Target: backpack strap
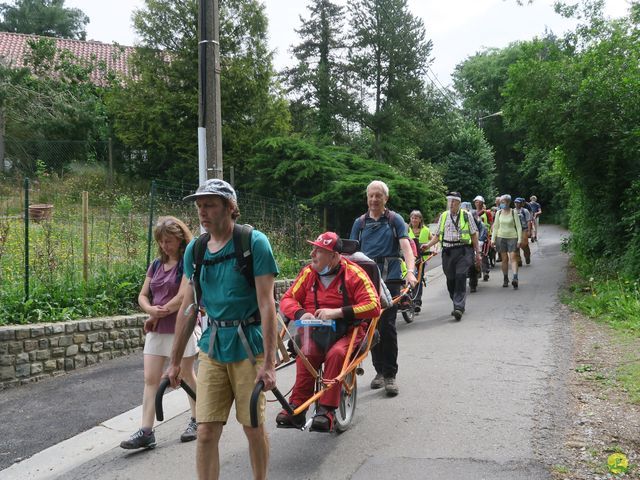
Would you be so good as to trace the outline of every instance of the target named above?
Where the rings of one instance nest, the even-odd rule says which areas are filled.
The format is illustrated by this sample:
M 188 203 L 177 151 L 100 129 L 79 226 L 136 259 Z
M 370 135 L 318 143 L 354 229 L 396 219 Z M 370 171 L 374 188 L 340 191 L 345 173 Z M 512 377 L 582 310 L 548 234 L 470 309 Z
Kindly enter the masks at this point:
M 237 269 L 245 278 L 251 287 L 251 288 L 255 288 L 255 279 L 253 269 L 253 259 L 251 247 L 251 242 L 253 227 L 247 224 L 235 224 L 233 229 L 234 253 L 237 263 Z
M 152 276 L 155 275 L 156 272 L 158 268 L 161 264 L 161 260 L 158 258 L 156 258 L 152 263 L 151 268 L 151 272 Z
M 191 279 L 193 284 L 195 296 L 195 302 L 198 306 L 201 300 L 202 292 L 200 283 L 200 279 L 203 263 L 204 265 L 204 258 L 208 242 L 210 239 L 210 234 L 205 232 L 196 240 L 193 249 L 193 260 L 194 272 Z

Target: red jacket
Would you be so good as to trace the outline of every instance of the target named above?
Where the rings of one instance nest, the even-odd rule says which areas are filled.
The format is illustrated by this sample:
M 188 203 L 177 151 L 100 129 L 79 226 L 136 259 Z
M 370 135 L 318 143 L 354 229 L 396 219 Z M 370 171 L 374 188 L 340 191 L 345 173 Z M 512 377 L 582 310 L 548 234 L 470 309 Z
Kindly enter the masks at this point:
M 303 268 L 293 283 L 281 299 L 280 308 L 286 317 L 293 319 L 298 319 L 305 313 L 315 314 L 316 308 L 342 308 L 344 320 L 375 318 L 380 314 L 381 310 L 379 297 L 376 288 L 362 268 L 353 262 L 341 257 L 339 272 L 326 289 L 321 281 L 318 274 L 310 265 Z M 342 289 L 343 284 L 350 304 L 346 306 Z

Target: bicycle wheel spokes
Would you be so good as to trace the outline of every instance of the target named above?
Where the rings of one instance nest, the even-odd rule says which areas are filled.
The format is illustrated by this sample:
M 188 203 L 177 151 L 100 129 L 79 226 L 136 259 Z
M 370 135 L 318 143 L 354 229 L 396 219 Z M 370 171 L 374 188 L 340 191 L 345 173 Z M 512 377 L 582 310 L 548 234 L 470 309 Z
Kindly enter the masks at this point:
M 335 413 L 335 427 L 337 432 L 345 432 L 349 427 L 353 418 L 355 411 L 357 399 L 357 380 L 355 377 L 355 372 L 351 372 L 343 379 L 343 384 L 348 384 L 354 383 L 349 394 L 343 386 L 341 386 L 340 403 Z

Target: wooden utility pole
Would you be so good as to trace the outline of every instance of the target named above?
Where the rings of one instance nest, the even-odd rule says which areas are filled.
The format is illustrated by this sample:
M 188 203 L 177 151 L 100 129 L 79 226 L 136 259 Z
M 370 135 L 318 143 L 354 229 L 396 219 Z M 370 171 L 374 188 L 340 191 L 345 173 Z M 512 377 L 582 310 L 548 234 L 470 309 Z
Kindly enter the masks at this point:
M 201 184 L 209 178 L 223 178 L 223 169 L 221 131 L 220 87 L 220 59 L 219 36 L 219 5 L 218 0 L 199 0 L 200 4 L 199 13 L 199 117 L 198 140 L 200 173 L 199 178 Z

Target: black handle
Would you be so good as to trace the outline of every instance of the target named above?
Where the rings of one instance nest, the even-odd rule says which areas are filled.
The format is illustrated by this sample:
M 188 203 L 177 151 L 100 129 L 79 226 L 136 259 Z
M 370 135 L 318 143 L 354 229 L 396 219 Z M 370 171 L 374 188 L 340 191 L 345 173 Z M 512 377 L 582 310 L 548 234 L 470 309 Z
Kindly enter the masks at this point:
M 164 419 L 163 407 L 162 402 L 164 393 L 170 382 L 169 378 L 163 378 L 156 393 L 155 400 L 156 419 L 159 421 L 163 421 Z M 194 400 L 197 398 L 195 393 L 184 380 L 181 380 L 180 385 L 190 397 Z
M 264 383 L 261 379 L 255 386 L 252 393 L 250 401 L 250 415 L 251 425 L 254 429 L 259 426 L 258 415 L 258 405 L 260 394 L 264 388 Z M 291 415 L 293 415 L 294 411 L 276 386 L 271 391 L 287 412 Z

